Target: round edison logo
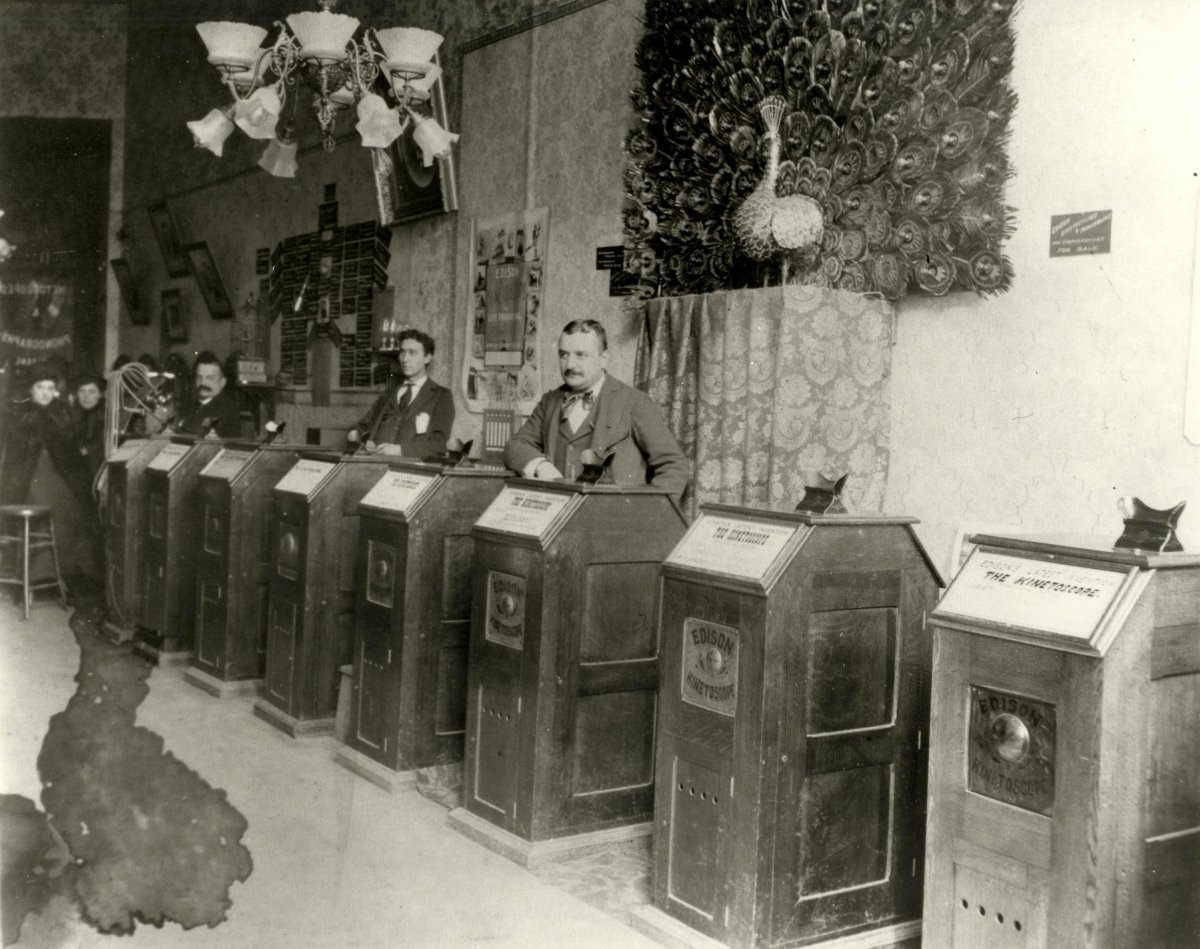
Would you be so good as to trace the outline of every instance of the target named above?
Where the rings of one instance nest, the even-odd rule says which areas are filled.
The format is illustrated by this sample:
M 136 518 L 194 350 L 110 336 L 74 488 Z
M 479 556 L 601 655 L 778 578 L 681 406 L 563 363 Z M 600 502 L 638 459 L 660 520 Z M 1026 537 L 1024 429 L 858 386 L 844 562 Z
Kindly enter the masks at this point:
M 733 628 L 693 618 L 686 618 L 683 630 L 682 697 L 684 701 L 731 717 L 735 713 L 737 694 L 737 659 L 739 647 L 739 632 Z

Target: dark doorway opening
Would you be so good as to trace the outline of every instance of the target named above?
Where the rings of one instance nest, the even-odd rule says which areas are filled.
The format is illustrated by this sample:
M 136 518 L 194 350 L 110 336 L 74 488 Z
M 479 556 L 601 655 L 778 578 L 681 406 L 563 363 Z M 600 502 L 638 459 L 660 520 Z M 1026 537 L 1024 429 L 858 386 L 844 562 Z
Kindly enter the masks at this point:
M 0 303 L 0 366 L 19 376 L 17 361 L 25 362 L 41 351 L 70 377 L 104 369 L 106 258 L 110 187 L 111 121 L 103 120 L 0 117 L 0 236 L 18 248 L 0 267 L 4 298 Z

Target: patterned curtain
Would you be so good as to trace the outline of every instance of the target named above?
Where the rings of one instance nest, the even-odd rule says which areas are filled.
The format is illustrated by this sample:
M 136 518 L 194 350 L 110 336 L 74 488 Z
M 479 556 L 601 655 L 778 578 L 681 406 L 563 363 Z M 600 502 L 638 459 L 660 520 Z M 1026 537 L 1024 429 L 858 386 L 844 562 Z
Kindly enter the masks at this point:
M 638 384 L 660 407 L 695 467 L 694 482 L 685 500 L 694 516 L 698 504 L 717 502 L 789 510 L 800 500 L 806 482 L 818 473 L 835 477 L 850 473 L 843 497 L 851 512 L 877 512 L 882 506 L 887 473 L 890 402 L 889 388 L 894 309 L 887 301 L 852 292 L 804 286 L 786 286 L 649 300 L 635 367 Z

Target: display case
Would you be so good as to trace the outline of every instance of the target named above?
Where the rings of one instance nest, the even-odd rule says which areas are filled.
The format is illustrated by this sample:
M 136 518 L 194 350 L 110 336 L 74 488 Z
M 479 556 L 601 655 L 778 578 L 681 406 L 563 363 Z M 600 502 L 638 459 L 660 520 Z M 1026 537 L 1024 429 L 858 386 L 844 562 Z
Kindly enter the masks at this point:
M 931 617 L 935 647 L 924 921 L 927 945 L 971 949 L 1056 949 L 1060 947 L 1172 947 L 1190 944 L 1200 929 L 1200 743 L 1200 555 L 1119 550 L 1096 538 L 1022 538 L 979 535 L 971 555 Z
M 195 621 L 194 574 L 198 526 L 195 491 L 199 472 L 222 448 L 219 440 L 173 436 L 146 466 L 143 509 L 142 604 L 134 641 L 134 649 L 153 662 L 178 664 L 188 662 L 192 653 Z
M 648 832 L 653 803 L 653 749 L 659 665 L 656 613 L 659 564 L 685 531 L 685 519 L 670 493 L 650 487 L 633 489 L 513 479 L 475 524 L 474 595 L 469 652 L 467 738 L 464 772 L 464 807 L 451 812 L 453 825 L 511 857 L 529 865 L 566 850 Z
M 267 610 L 270 570 L 271 490 L 297 460 L 295 449 L 285 446 L 260 446 L 253 443 L 228 441 L 200 472 L 197 491 L 199 526 L 197 537 L 195 596 L 196 612 L 195 649 L 184 679 L 215 696 L 257 692 L 264 676 Z
M 352 457 L 326 452 L 300 452 L 300 457 L 272 489 L 270 574 L 265 673 L 262 697 L 255 702 L 255 714 L 294 737 L 330 734 L 334 728 L 340 667 L 350 662 L 353 637 L 354 563 L 359 527 L 359 501 L 388 468 L 379 456 Z
M 823 944 L 855 934 L 854 946 L 917 945 L 920 929 L 931 650 L 924 623 L 942 584 L 914 531 L 913 518 L 776 512 L 707 504 L 662 567 L 661 637 L 663 662 L 658 723 L 652 905 L 637 912 L 635 925 L 662 938 L 684 924 L 692 931 L 737 949 Z
M 335 757 L 339 762 L 388 790 L 411 782 L 415 768 L 462 761 L 467 680 L 467 648 L 472 602 L 472 526 L 502 488 L 505 474 L 497 471 L 396 461 L 361 500 L 357 566 L 353 690 L 347 734 Z

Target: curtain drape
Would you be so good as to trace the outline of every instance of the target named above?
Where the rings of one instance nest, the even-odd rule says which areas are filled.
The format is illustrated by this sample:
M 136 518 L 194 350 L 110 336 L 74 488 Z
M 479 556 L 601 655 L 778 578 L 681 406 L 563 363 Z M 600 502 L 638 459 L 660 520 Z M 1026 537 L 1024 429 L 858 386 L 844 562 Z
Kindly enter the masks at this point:
M 847 291 L 801 286 L 786 286 L 649 300 L 635 365 L 638 385 L 661 407 L 694 467 L 693 483 L 685 500 L 694 516 L 698 504 L 717 502 L 790 510 L 801 497 L 806 481 L 817 473 L 831 476 L 850 475 L 843 496 L 851 512 L 880 511 L 886 484 L 890 419 L 889 390 L 894 311 L 887 301 Z

